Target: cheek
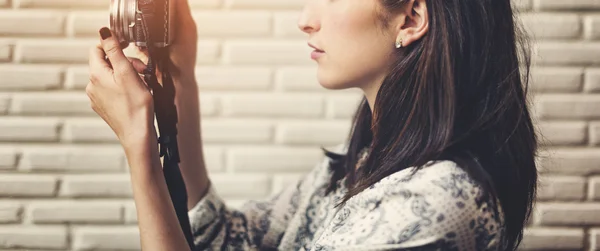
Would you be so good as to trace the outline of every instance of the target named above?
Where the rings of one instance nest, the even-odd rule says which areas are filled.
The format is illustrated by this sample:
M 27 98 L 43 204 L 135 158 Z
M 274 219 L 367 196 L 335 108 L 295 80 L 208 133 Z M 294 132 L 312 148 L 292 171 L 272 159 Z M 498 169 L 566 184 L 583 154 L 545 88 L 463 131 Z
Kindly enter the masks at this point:
M 319 62 L 318 73 L 318 78 L 322 86 L 329 89 L 341 89 L 355 87 L 359 87 L 368 84 L 384 75 L 389 66 L 392 61 L 390 56 L 395 50 L 394 45 L 385 46 L 385 42 L 372 36 L 364 35 L 355 37 L 352 42 L 342 43 L 338 46 L 327 52 L 327 55 Z
M 360 86 L 383 74 L 383 69 L 387 69 L 390 61 L 389 55 L 393 52 L 394 44 L 387 45 L 387 39 L 377 25 L 375 19 L 373 12 L 363 6 L 363 8 L 356 8 L 339 10 L 328 14 L 326 19 L 322 20 L 324 25 L 320 35 L 327 46 L 326 52 L 326 56 L 319 60 L 318 75 L 318 79 L 322 86 L 328 89 L 341 89 Z

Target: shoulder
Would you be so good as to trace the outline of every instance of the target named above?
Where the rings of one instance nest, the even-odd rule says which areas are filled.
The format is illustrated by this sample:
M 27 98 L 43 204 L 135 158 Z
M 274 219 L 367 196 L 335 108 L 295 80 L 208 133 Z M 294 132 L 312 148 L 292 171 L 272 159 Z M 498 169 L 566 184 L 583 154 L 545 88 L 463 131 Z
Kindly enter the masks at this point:
M 395 249 L 418 250 L 424 248 L 438 247 L 442 249 L 475 250 L 493 250 L 501 237 L 501 217 L 493 208 L 492 198 L 486 195 L 480 185 L 470 178 L 468 174 L 451 161 L 442 161 L 432 163 L 411 175 L 412 169 L 402 170 L 387 177 L 351 199 L 341 212 L 346 218 L 343 222 L 338 218 L 339 230 L 348 231 L 347 236 L 357 236 L 345 245 L 357 247 L 365 245 L 386 245 Z M 331 238 L 336 239 L 336 233 Z

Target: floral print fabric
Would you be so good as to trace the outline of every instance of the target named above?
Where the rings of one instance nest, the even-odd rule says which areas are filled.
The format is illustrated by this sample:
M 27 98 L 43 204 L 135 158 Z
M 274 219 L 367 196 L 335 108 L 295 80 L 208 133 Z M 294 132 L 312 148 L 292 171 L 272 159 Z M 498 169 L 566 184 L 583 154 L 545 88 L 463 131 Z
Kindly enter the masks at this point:
M 447 161 L 432 162 L 412 175 L 412 169 L 406 169 L 390 175 L 352 198 L 343 207 L 334 208 L 346 191 L 343 180 L 339 182 L 339 187 L 335 192 L 324 195 L 331 173 L 326 159 L 295 184 L 290 185 L 279 193 L 264 201 L 250 201 L 238 210 L 226 206 L 212 185 L 207 194 L 189 213 L 196 250 L 304 250 L 308 251 L 349 250 L 498 250 L 503 236 L 502 227 L 503 218 L 499 208 L 493 208 L 492 198 L 483 192 L 480 186 L 453 162 Z

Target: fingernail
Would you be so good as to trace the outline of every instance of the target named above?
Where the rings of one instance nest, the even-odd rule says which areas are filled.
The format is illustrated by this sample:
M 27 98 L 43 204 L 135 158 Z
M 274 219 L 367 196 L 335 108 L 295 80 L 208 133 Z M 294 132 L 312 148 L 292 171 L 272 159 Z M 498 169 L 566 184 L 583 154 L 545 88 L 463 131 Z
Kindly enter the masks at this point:
M 99 32 L 101 36 L 102 39 L 104 40 L 112 36 L 111 32 L 110 31 L 107 27 L 102 27 L 104 28 L 101 28 Z

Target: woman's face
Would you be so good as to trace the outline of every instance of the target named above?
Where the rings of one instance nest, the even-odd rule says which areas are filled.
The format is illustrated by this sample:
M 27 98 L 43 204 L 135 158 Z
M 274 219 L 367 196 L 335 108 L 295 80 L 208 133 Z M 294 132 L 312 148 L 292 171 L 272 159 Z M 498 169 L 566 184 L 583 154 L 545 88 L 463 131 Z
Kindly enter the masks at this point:
M 298 23 L 299 28 L 309 35 L 308 44 L 324 52 L 313 52 L 312 56 L 318 65 L 318 79 L 321 85 L 328 89 L 342 89 L 354 87 L 364 88 L 370 88 L 377 83 L 382 82 L 393 59 L 397 34 L 392 31 L 393 25 L 386 29 L 378 16 L 381 8 L 379 0 L 307 0 Z

